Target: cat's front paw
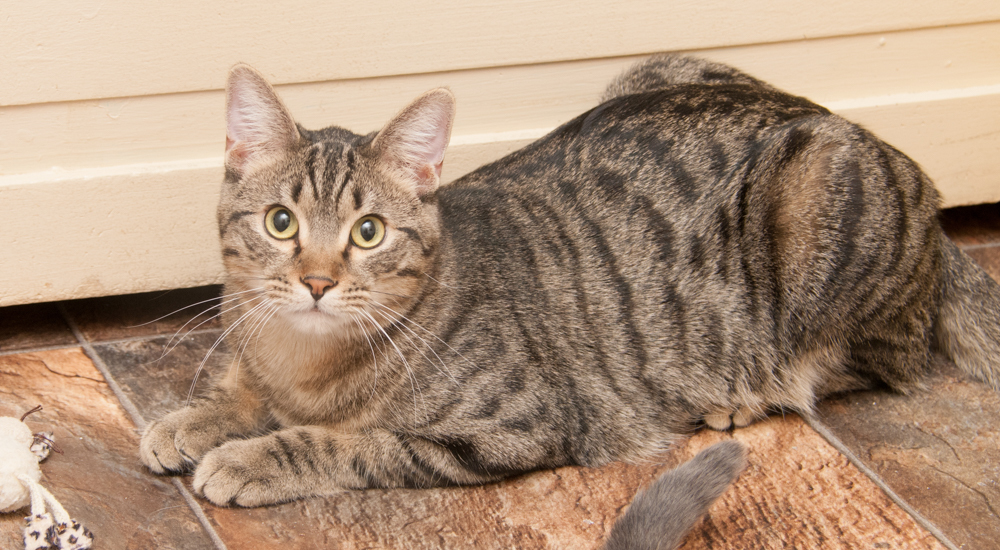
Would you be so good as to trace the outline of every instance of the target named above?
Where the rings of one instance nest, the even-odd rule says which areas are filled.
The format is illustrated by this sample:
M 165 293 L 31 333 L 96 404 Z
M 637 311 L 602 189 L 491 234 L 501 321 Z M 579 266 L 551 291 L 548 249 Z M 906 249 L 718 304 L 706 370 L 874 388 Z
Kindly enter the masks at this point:
M 190 407 L 185 407 L 169 414 L 160 420 L 149 425 L 143 433 L 140 443 L 140 460 L 152 471 L 158 474 L 183 472 L 193 467 L 205 453 L 218 444 L 219 440 L 216 428 L 204 418 L 204 412 Z
M 306 495 L 291 490 L 297 481 L 286 471 L 287 465 L 280 460 L 280 455 L 274 452 L 269 438 L 265 436 L 246 440 L 231 441 L 209 452 L 196 468 L 192 485 L 194 491 L 216 505 L 251 507 L 282 502 Z

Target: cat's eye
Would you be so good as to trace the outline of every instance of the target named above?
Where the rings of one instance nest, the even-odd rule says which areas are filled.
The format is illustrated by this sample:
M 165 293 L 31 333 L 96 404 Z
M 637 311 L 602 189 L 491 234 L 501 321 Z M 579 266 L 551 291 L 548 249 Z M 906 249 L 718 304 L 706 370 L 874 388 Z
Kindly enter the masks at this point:
M 385 236 L 385 227 L 383 222 L 376 216 L 365 216 L 357 221 L 354 225 L 351 231 L 351 240 L 357 246 L 367 249 L 372 248 L 381 243 Z
M 298 223 L 293 213 L 283 206 L 275 206 L 268 211 L 265 217 L 265 227 L 269 234 L 278 239 L 289 239 L 295 236 L 298 230 Z

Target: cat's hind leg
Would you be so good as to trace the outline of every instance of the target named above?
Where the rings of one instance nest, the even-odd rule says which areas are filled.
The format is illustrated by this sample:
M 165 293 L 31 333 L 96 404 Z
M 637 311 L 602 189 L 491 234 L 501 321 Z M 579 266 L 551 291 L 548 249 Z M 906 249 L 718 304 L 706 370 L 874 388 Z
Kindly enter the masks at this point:
M 732 425 L 732 410 L 728 408 L 718 408 L 703 416 L 703 420 L 708 427 L 718 431 L 724 431 L 729 429 Z
M 868 382 L 852 372 L 847 346 L 839 344 L 832 344 L 801 353 L 780 368 L 775 369 L 775 376 L 771 383 L 754 391 L 744 388 L 734 394 L 730 405 L 713 409 L 702 418 L 705 424 L 711 428 L 720 431 L 747 426 L 766 417 L 768 412 L 779 411 L 794 411 L 805 413 L 811 411 L 816 399 L 827 394 L 864 388 L 869 386 Z

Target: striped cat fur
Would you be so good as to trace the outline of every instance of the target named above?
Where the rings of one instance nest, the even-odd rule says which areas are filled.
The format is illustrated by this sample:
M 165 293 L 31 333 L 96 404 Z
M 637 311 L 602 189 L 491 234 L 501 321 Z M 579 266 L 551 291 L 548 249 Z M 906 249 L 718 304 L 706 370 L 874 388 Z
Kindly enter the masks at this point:
M 235 66 L 228 80 L 226 173 L 217 214 L 227 275 L 223 316 L 232 366 L 204 397 L 150 425 L 141 439 L 141 459 L 156 473 L 194 470 L 194 490 L 218 505 L 255 506 L 352 489 L 485 483 L 534 469 L 647 458 L 703 423 L 717 429 L 745 425 L 773 410 L 808 411 L 822 394 L 879 386 L 906 393 L 919 389 L 935 348 L 949 355 L 962 369 L 998 389 L 1000 287 L 942 234 L 937 218 L 939 195 L 915 162 L 863 129 L 800 97 L 791 96 L 729 67 L 691 58 L 656 55 L 612 82 L 602 103 L 525 148 L 441 187 L 438 182 L 455 110 L 453 94 L 442 88 L 421 95 L 379 131 L 363 136 L 336 126 L 313 131 L 298 126 L 267 81 L 247 65 Z

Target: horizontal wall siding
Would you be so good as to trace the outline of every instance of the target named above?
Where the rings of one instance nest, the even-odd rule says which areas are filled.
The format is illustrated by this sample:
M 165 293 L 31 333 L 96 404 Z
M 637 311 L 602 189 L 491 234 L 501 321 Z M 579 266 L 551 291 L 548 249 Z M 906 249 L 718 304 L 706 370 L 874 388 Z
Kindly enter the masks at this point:
M 490 2 L 442 0 L 433 3 L 392 0 L 286 2 L 233 0 L 205 1 L 68 0 L 63 2 L 6 2 L 0 24 L 4 45 L 0 64 L 2 105 L 156 94 L 219 88 L 226 69 L 238 60 L 261 66 L 279 83 L 311 82 L 632 55 L 665 50 L 702 49 L 1000 20 L 1000 4 L 993 0 L 912 0 L 891 2 L 806 0 L 507 0 Z
M 221 267 L 214 221 L 224 137 L 222 86 L 228 66 L 239 60 L 251 62 L 274 80 L 296 118 L 309 128 L 337 124 L 358 131 L 374 130 L 420 92 L 443 84 L 456 92 L 459 110 L 444 175 L 447 181 L 517 148 L 594 105 L 607 81 L 629 64 L 653 51 L 688 51 L 734 65 L 791 92 L 804 95 L 873 130 L 919 162 L 936 181 L 949 205 L 1000 200 L 1000 5 L 994 1 L 879 3 L 857 2 L 598 2 L 514 1 L 491 4 L 447 1 L 428 6 L 398 0 L 347 4 L 315 2 L 294 9 L 279 3 L 113 2 L 18 3 L 0 8 L 0 163 L 0 217 L 32 220 L 33 231 L 1 236 L 0 305 L 207 284 L 220 281 Z

